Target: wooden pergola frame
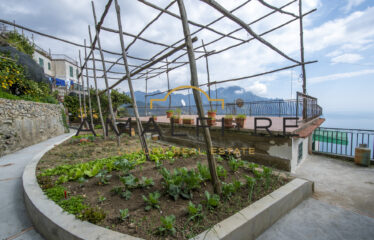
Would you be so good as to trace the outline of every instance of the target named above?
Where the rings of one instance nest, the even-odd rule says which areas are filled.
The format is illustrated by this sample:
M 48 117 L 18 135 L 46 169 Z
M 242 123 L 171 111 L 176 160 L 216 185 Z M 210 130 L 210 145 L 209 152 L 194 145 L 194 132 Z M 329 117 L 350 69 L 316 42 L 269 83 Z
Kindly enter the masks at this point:
M 83 94 L 83 110 L 80 91 L 79 98 L 81 116 L 89 114 L 93 124 L 91 102 L 89 90 L 90 86 L 89 78 L 93 78 L 95 87 L 95 94 L 97 99 L 101 124 L 104 125 L 99 95 L 107 93 L 109 110 L 114 128 L 118 131 L 111 99 L 111 90 L 123 82 L 127 80 L 131 97 L 141 144 L 147 159 L 149 159 L 149 150 L 144 136 L 140 134 L 143 130 L 134 93 L 133 81 L 145 80 L 146 86 L 145 102 L 147 97 L 165 93 L 171 91 L 169 72 L 184 66 L 189 65 L 191 77 L 191 86 L 208 86 L 209 97 L 211 93 L 211 86 L 224 83 L 248 79 L 298 67 L 302 68 L 303 88 L 303 94 L 307 94 L 305 65 L 317 62 L 313 61 L 305 62 L 304 49 L 303 18 L 316 10 L 316 8 L 303 14 L 302 7 L 302 0 L 292 0 L 280 7 L 276 7 L 263 0 L 257 0 L 263 5 L 273 11 L 249 23 L 245 22 L 234 14 L 238 10 L 247 5 L 251 0 L 245 1 L 230 11 L 214 0 L 195 0 L 202 2 L 221 14 L 219 18 L 205 25 L 189 20 L 183 0 L 173 0 L 164 8 L 158 6 L 145 0 L 137 0 L 142 4 L 157 11 L 157 16 L 144 26 L 138 34 L 132 34 L 124 31 L 122 26 L 120 6 L 117 0 L 108 0 L 99 20 L 96 16 L 94 1 L 91 2 L 94 22 L 95 26 L 94 31 L 94 38 L 88 25 L 90 45 L 86 46 L 86 40 L 81 44 L 36 31 L 8 21 L 0 19 L 0 22 L 34 33 L 79 47 L 84 48 L 84 61 L 81 60 L 81 54 L 79 50 L 80 70 L 78 76 L 78 82 L 82 81 L 82 86 L 86 85 L 82 77 L 86 77 L 86 82 L 88 93 L 89 110 L 86 109 L 86 94 Z M 255 39 L 294 64 L 291 65 L 252 75 L 222 80 L 211 81 L 209 70 L 208 56 L 219 54 L 240 46 Z M 292 58 L 263 38 L 263 36 L 298 20 L 300 27 L 300 60 Z M 180 21 L 183 31 L 184 37 L 172 44 L 165 44 L 142 36 L 144 32 L 152 26 L 164 13 Z M 276 13 L 289 15 L 292 19 L 260 34 L 252 30 L 250 26 Z M 212 177 L 213 188 L 217 194 L 221 191 L 216 169 L 216 162 L 211 152 L 212 144 L 209 129 L 204 127 L 204 137 L 209 167 Z M 128 51 L 134 45 L 136 41 L 140 41 L 164 48 L 149 58 L 143 58 L 129 55 Z M 102 48 L 100 38 L 101 31 L 118 34 L 120 40 L 121 52 L 114 52 Z M 148 94 L 148 81 L 166 73 L 167 90 L 153 94 Z M 229 33 L 224 33 L 211 26 L 225 18 L 240 26 Z M 118 30 L 102 26 L 113 2 L 117 18 Z M 204 57 L 207 74 L 207 83 L 199 84 L 197 73 L 196 61 Z M 198 40 L 195 35 L 204 30 L 215 34 L 219 37 L 196 47 L 192 44 Z M 223 49 L 208 51 L 207 46 L 226 38 L 237 42 Z M 194 88 L 193 93 L 199 116 L 202 120 L 205 115 L 200 94 Z M 283 9 L 296 2 L 300 3 L 298 15 Z M 242 39 L 232 35 L 240 30 L 244 30 L 252 37 L 248 39 Z M 105 89 L 100 92 L 98 88 L 97 79 L 104 79 Z M 103 53 L 119 57 L 116 61 L 106 60 Z M 169 10 L 176 2 L 178 6 L 179 15 Z M 124 68 L 124 72 L 112 71 L 113 66 L 120 66 Z M 133 59 L 143 63 L 137 65 L 129 64 L 128 59 Z M 134 38 L 126 47 L 124 36 Z M 122 77 L 116 77 L 108 76 L 108 73 L 122 75 Z M 199 28 L 193 32 L 190 31 L 189 25 Z M 184 56 L 188 56 L 188 61 L 179 61 Z M 99 52 L 101 58 L 95 58 L 95 51 Z M 96 62 L 102 63 L 102 68 L 97 68 Z M 108 79 L 113 79 L 117 81 L 110 85 Z M 89 75 L 88 70 L 93 71 L 93 76 Z M 173 56 L 179 51 L 183 52 L 177 56 Z M 106 63 L 111 63 L 110 67 L 106 68 Z M 87 67 L 90 61 L 93 67 Z M 101 72 L 103 74 L 98 77 L 97 72 Z M 168 103 L 171 108 L 171 96 Z M 118 145 L 120 140 L 118 134 L 117 139 Z M 195 54 L 202 54 L 196 58 Z M 303 116 L 306 112 L 305 106 Z M 202 123 L 206 125 L 205 119 Z

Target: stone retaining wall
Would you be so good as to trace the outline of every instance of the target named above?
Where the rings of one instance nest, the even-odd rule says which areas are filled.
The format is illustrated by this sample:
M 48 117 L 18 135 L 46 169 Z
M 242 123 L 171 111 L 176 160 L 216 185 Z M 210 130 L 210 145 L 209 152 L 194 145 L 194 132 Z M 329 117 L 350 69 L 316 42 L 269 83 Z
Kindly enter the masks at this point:
M 9 100 L 0 98 L 0 156 L 2 156 L 23 148 L 40 142 L 55 136 L 61 135 L 66 131 L 63 123 L 62 112 L 63 108 L 59 105 L 19 100 Z

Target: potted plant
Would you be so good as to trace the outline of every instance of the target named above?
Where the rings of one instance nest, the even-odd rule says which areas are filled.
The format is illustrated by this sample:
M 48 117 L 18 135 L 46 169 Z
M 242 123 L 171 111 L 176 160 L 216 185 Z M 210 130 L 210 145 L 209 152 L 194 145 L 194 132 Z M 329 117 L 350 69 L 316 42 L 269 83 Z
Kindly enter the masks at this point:
M 166 113 L 167 114 L 167 118 L 171 118 L 173 115 L 174 111 L 172 110 L 167 110 Z
M 233 116 L 231 115 L 226 115 L 224 118 L 224 127 L 228 128 L 232 128 L 233 126 Z
M 156 115 L 152 115 L 151 119 L 152 117 L 156 123 L 157 120 L 157 116 Z
M 194 119 L 192 118 L 183 118 L 183 124 L 189 125 L 193 125 L 194 123 Z
M 209 117 L 207 120 L 207 125 L 210 126 L 215 126 L 216 124 L 216 119 L 213 117 Z
M 174 123 L 176 123 L 180 124 L 181 122 L 181 109 L 178 108 L 174 111 L 176 112 L 176 116 L 174 116 Z
M 244 126 L 245 121 L 246 119 L 246 115 L 240 114 L 236 116 L 235 119 L 236 124 L 239 128 L 243 128 Z
M 208 117 L 215 118 L 216 118 L 216 114 L 217 110 L 209 110 L 208 113 Z

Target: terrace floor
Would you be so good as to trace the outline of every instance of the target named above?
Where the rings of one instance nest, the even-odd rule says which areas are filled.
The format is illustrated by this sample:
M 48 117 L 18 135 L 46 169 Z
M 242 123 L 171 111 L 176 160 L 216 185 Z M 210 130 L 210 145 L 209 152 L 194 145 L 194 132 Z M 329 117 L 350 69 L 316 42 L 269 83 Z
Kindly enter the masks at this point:
M 265 117 L 271 119 L 272 123 L 272 125 L 269 129 L 270 131 L 279 132 L 283 132 L 283 118 L 285 117 Z M 254 130 L 255 124 L 255 118 L 265 118 L 260 116 L 255 116 L 257 117 L 247 117 L 244 125 L 244 129 L 253 130 Z M 170 123 L 170 119 L 165 116 L 157 116 L 157 122 L 162 123 Z M 286 131 L 290 133 L 294 131 L 303 127 L 306 123 L 299 121 L 298 123 L 299 127 L 297 128 L 287 128 Z M 221 127 L 221 118 L 226 117 L 223 115 L 217 115 L 216 118 L 216 127 Z M 258 120 L 257 122 L 257 126 L 266 126 L 270 123 L 266 120 Z M 196 123 L 196 118 L 199 116 L 195 115 L 183 115 L 182 118 L 191 118 L 195 120 L 195 125 Z M 295 124 L 295 120 L 288 120 L 286 125 L 293 125 Z M 140 117 L 141 121 L 145 121 L 144 122 L 148 121 L 150 117 Z
M 284 239 L 291 240 L 325 239 L 334 240 L 338 240 L 373 239 L 374 233 L 374 167 L 367 168 L 358 166 L 351 162 L 331 158 L 322 156 L 312 155 L 297 169 L 295 176 L 308 179 L 315 182 L 315 191 L 312 197 L 303 202 L 278 221 L 261 235 L 258 240 Z

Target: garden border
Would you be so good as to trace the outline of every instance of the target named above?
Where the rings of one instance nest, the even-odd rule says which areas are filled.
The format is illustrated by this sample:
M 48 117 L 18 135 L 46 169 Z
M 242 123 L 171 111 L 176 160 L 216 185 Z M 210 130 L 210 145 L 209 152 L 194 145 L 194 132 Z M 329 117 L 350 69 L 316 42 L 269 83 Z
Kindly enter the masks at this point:
M 86 222 L 76 219 L 74 215 L 65 212 L 56 204 L 45 196 L 36 179 L 36 168 L 39 161 L 44 154 L 55 146 L 69 139 L 72 135 L 48 147 L 35 156 L 25 168 L 22 178 L 25 204 L 27 212 L 35 227 L 41 235 L 47 239 L 76 240 L 86 239 L 105 240 L 113 239 L 126 240 L 139 240 L 141 239 L 117 232 Z M 295 179 L 287 184 L 228 218 L 215 225 L 212 229 L 206 231 L 198 235 L 193 239 L 197 240 L 204 239 L 254 239 L 284 215 L 313 193 L 313 182 L 301 179 Z

